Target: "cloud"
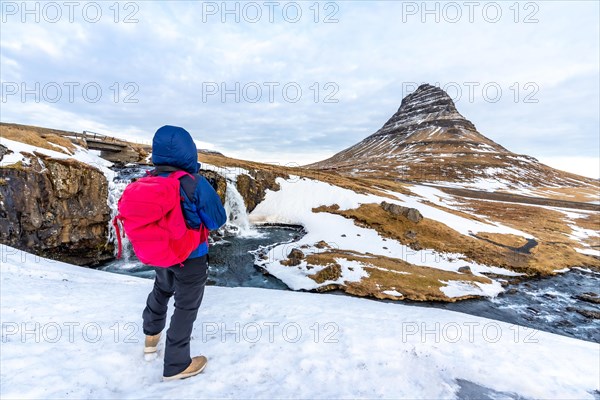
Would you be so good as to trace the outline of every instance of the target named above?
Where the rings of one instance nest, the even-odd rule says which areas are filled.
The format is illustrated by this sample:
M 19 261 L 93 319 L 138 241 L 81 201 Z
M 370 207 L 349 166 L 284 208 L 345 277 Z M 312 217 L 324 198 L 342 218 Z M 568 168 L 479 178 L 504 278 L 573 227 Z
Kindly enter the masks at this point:
M 541 157 L 539 161 L 547 165 L 561 170 L 596 179 L 600 179 L 600 157 L 572 156 L 565 157 L 557 156 L 552 157 Z
M 516 24 L 513 4 L 502 3 L 503 18 L 497 23 L 485 22 L 479 8 L 470 23 L 463 5 L 463 18 L 455 24 L 429 16 L 423 24 L 421 14 L 406 17 L 406 2 L 320 2 L 317 17 L 311 3 L 301 3 L 303 16 L 299 23 L 287 23 L 282 13 L 283 4 L 275 10 L 274 23 L 269 22 L 266 8 L 259 23 L 235 22 L 230 14 L 225 24 L 217 14 L 202 22 L 203 2 L 132 2 L 138 10 L 121 8 L 117 24 L 111 2 L 102 3 L 103 20 L 90 24 L 75 13 L 75 21 L 24 23 L 12 17 L 3 23 L 0 44 L 3 82 L 25 83 L 28 89 L 36 82 L 79 83 L 72 102 L 64 96 L 54 104 L 42 98 L 39 104 L 15 95 L 2 104 L 1 120 L 75 130 L 92 130 L 150 141 L 157 127 L 167 124 L 182 125 L 208 148 L 244 158 L 305 162 L 328 156 L 351 145 L 377 130 L 398 108 L 409 83 L 431 82 L 463 90 L 456 107 L 485 134 L 513 151 L 540 157 L 598 157 L 599 39 L 598 2 L 537 2 L 536 24 L 522 23 L 530 11 L 521 2 Z M 88 102 L 81 90 L 86 83 L 96 83 L 103 91 L 98 102 Z M 482 88 L 489 83 L 497 84 L 503 93 L 498 102 L 490 102 Z M 283 88 L 288 84 L 298 85 L 303 93 L 297 102 L 291 102 Z M 338 23 L 325 24 L 322 20 L 334 10 Z M 138 23 L 123 23 L 123 19 L 133 11 Z M 207 84 L 218 86 L 218 93 L 207 97 Z M 479 83 L 469 100 L 467 83 Z M 258 87 L 263 91 L 254 103 L 251 89 Z M 528 94 L 539 102 L 526 102 Z M 338 9 L 324 8 L 333 3 Z

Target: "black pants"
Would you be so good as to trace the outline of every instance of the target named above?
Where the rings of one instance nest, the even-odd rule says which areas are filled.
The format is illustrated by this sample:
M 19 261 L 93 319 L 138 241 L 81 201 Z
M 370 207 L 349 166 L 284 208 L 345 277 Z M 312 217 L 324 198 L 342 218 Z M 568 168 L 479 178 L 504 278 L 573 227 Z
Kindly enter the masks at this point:
M 163 376 L 173 376 L 185 370 L 191 364 L 190 349 L 190 339 L 193 327 L 204 293 L 208 270 L 207 255 L 200 257 L 186 260 L 183 267 L 178 265 L 167 268 L 156 268 L 156 276 L 153 291 L 149 294 L 146 307 L 143 312 L 143 330 L 145 335 L 155 335 L 163 331 L 165 327 L 168 302 L 171 297 L 175 296 L 175 309 L 171 319 L 166 339 Z

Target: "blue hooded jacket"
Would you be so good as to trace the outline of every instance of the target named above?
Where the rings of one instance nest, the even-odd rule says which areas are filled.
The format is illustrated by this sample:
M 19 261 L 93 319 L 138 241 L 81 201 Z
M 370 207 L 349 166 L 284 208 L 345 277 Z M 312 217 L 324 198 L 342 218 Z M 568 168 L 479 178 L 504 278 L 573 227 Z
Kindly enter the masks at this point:
M 185 199 L 182 203 L 183 214 L 189 226 L 194 229 L 198 229 L 202 223 L 210 230 L 219 229 L 226 221 L 226 213 L 221 203 L 220 198 L 208 181 L 198 173 L 200 167 L 196 145 L 191 136 L 184 128 L 167 125 L 157 130 L 153 138 L 152 153 L 152 161 L 155 166 L 167 166 L 179 168 L 193 175 L 197 182 L 196 190 L 191 200 L 181 188 L 181 196 Z M 187 258 L 198 258 L 208 253 L 208 242 L 200 244 L 197 249 Z M 160 176 L 168 176 L 170 173 L 165 173 Z

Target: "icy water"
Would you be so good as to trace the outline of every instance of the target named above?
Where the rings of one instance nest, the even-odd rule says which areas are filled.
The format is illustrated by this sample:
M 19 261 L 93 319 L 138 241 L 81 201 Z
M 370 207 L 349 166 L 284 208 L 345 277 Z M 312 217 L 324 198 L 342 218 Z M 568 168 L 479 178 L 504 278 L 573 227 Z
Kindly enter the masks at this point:
M 399 302 L 415 306 L 440 308 L 493 319 L 540 330 L 600 343 L 600 319 L 596 319 L 600 313 L 600 273 L 575 268 L 568 272 L 552 277 L 527 280 L 507 287 L 505 292 L 494 299 L 474 299 L 452 303 L 430 302 Z M 210 250 L 209 284 L 230 287 L 242 286 L 286 290 L 287 286 L 277 278 L 265 274 L 255 267 L 253 251 L 263 246 L 298 240 L 303 234 L 301 230 L 288 227 L 254 227 L 249 224 L 242 199 L 232 183 L 228 182 L 226 207 L 229 223 L 218 235 L 213 235 L 214 241 Z M 111 262 L 99 268 L 106 271 L 148 278 L 154 278 L 154 269 L 140 263 L 126 243 L 125 259 Z M 118 177 L 111 187 L 113 199 L 117 199 L 126 185 L 132 178 L 143 176 L 147 168 L 134 167 L 118 169 Z M 470 390 L 467 383 L 465 395 Z
M 299 239 L 302 233 L 300 228 L 278 226 L 264 227 L 255 227 L 250 224 L 245 209 L 243 199 L 232 182 L 228 181 L 225 208 L 228 215 L 228 221 L 224 227 L 211 235 L 211 243 L 209 257 L 209 277 L 208 284 L 229 287 L 236 287 L 243 286 L 287 290 L 287 286 L 275 277 L 265 274 L 254 266 L 254 256 L 251 252 L 263 246 L 293 241 Z M 123 259 L 113 261 L 98 268 L 105 271 L 153 279 L 155 275 L 155 269 L 142 264 L 135 256 L 128 241 L 124 238 Z M 133 166 L 115 169 L 117 176 L 111 187 L 111 193 L 113 214 L 116 214 L 116 204 L 126 186 L 132 179 L 144 176 L 151 167 Z
M 445 309 L 483 317 L 563 335 L 600 343 L 600 319 L 591 318 L 591 313 L 600 314 L 600 274 L 587 270 L 575 268 L 568 272 L 552 277 L 532 279 L 507 287 L 505 292 L 493 299 L 475 299 L 462 301 L 454 303 L 440 303 L 434 302 L 420 303 L 417 305 Z
M 287 286 L 278 279 L 270 275 L 266 275 L 254 266 L 254 256 L 251 251 L 256 250 L 261 246 L 286 242 L 297 239 L 301 233 L 299 229 L 283 227 L 269 227 L 261 228 L 254 228 L 256 233 L 252 236 L 245 237 L 235 236 L 224 236 L 210 246 L 209 279 L 207 284 L 212 285 L 231 287 L 252 287 L 287 290 Z M 155 269 L 144 265 L 131 253 L 128 260 L 116 260 L 101 267 L 100 270 L 141 277 L 154 279 Z

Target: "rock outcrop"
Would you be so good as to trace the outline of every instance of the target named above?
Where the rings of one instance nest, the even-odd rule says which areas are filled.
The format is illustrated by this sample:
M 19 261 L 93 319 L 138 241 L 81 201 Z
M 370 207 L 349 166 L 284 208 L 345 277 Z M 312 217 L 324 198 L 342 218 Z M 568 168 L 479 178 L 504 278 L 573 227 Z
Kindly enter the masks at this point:
M 236 185 L 237 189 L 244 199 L 246 207 L 248 213 L 252 212 L 257 205 L 264 200 L 267 188 L 276 192 L 281 188 L 275 179 L 280 176 L 270 171 L 260 170 L 249 170 L 249 175 L 245 174 L 240 174 L 237 178 Z
M 149 154 L 148 150 L 140 146 L 135 147 L 131 145 L 124 146 L 120 152 L 118 152 L 102 150 L 100 156 L 104 159 L 114 163 L 118 165 L 122 165 L 130 163 L 144 163 Z
M 199 174 L 205 177 L 213 187 L 221 199 L 222 204 L 225 204 L 226 195 L 227 187 L 227 182 L 225 178 L 221 175 L 214 171 L 201 169 L 199 172 Z
M 398 205 L 390 203 L 384 201 L 380 204 L 383 209 L 388 212 L 394 215 L 406 217 L 410 221 L 414 223 L 419 223 L 423 218 L 422 214 L 418 210 L 414 208 L 405 207 Z
M 373 136 L 384 136 L 388 135 L 399 136 L 408 136 L 418 130 L 441 127 L 476 131 L 475 126 L 458 112 L 452 99 L 446 92 L 439 88 L 431 85 L 426 84 L 420 86 L 416 91 L 408 95 L 402 100 L 401 105 L 398 110 Z M 500 150 L 505 150 L 498 145 Z
M 108 183 L 103 173 L 92 166 L 70 159 L 55 159 L 38 154 L 29 156 L 29 165 L 18 163 L 0 168 L 0 241 L 4 244 L 47 257 L 79 265 L 95 265 L 113 257 L 113 246 L 107 242 L 110 210 L 107 204 L 108 192 Z M 3 156 L 0 151 L 0 162 Z

